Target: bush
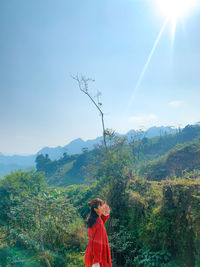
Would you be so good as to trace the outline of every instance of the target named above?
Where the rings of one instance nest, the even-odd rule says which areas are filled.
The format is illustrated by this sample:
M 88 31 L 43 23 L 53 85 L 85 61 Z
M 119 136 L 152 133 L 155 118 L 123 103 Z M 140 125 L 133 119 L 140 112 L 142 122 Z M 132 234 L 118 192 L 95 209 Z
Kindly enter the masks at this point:
M 80 267 L 85 267 L 84 254 L 81 252 L 72 251 L 68 253 L 67 253 L 66 257 L 66 261 L 67 261 L 65 266 L 75 267 L 79 266 Z
M 139 255 L 134 258 L 133 262 L 136 266 L 147 267 L 156 266 L 154 267 L 167 266 L 165 263 L 169 262 L 171 255 L 169 252 L 165 251 L 160 251 L 154 252 L 149 250 L 151 249 L 143 249 L 143 248 L 138 251 L 139 253 Z M 172 266 L 171 264 L 170 266 Z

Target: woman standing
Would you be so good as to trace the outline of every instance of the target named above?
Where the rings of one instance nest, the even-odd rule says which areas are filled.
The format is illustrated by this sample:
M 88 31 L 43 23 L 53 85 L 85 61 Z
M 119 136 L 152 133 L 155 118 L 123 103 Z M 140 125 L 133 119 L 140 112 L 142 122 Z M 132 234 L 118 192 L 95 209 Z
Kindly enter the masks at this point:
M 111 258 L 111 253 L 108 239 L 105 227 L 104 226 L 105 222 L 106 222 L 110 215 L 110 209 L 106 202 L 103 206 L 103 200 L 102 200 L 98 198 L 94 198 L 92 201 L 88 202 L 88 204 L 91 208 L 91 210 L 87 218 L 88 233 L 89 237 L 89 242 L 87 248 L 85 252 L 85 266 L 88 267 L 112 267 Z

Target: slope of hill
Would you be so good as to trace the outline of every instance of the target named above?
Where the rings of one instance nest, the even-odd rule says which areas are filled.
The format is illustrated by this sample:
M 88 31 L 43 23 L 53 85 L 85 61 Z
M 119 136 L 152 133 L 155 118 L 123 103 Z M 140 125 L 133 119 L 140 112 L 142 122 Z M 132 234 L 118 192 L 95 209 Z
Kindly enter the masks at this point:
M 184 144 L 185 142 L 189 142 L 193 140 L 200 135 L 200 125 L 187 125 L 186 127 L 181 130 L 180 130 L 175 134 L 168 134 L 162 135 L 159 137 L 154 137 L 150 139 L 149 139 L 145 137 L 138 142 L 134 142 L 133 145 L 133 157 L 135 157 L 136 161 L 136 163 L 140 163 L 139 164 L 143 162 L 147 163 L 147 162 L 158 158 L 161 156 L 165 155 L 168 151 L 172 149 L 178 144 Z
M 55 160 L 53 161 L 46 156 L 40 155 L 36 158 L 36 165 L 37 171 L 43 171 L 49 185 L 63 186 L 67 186 L 73 184 L 82 184 L 86 183 L 85 178 L 89 176 L 90 171 L 83 168 L 88 166 L 88 164 L 92 164 L 98 154 L 98 149 L 94 149 L 91 151 L 87 151 L 81 154 L 71 155 L 72 156 L 64 154 L 63 158 L 58 159 L 60 160 Z
M 25 170 L 32 168 L 35 168 L 35 161 L 36 157 L 40 154 L 46 155 L 47 153 L 51 160 L 57 160 L 62 157 L 64 153 L 71 155 L 75 154 L 82 153 L 84 149 L 92 150 L 96 144 L 100 144 L 103 139 L 102 137 L 98 137 L 95 139 L 85 141 L 80 138 L 76 139 L 72 141 L 64 147 L 59 146 L 55 147 L 45 147 L 40 150 L 34 155 L 30 155 L 26 156 L 18 155 L 9 156 L 3 155 L 0 151 L 0 179 L 3 175 L 8 174 L 12 171 L 20 169 Z M 143 133 L 141 134 L 147 137 L 159 136 L 164 133 L 174 133 L 178 131 L 167 126 L 161 126 L 159 127 L 152 127 Z M 134 130 L 130 130 L 127 134 L 122 134 L 116 133 L 117 136 L 123 136 L 127 135 L 129 139 L 133 138 L 136 140 L 142 136 L 138 135 L 138 132 Z
M 127 145 L 131 147 L 133 158 L 133 170 L 137 164 L 138 168 L 134 170 L 136 171 L 139 169 L 140 174 L 148 179 L 156 179 L 158 180 L 165 179 L 167 175 L 173 175 L 174 170 L 179 176 L 181 172 L 176 170 L 172 163 L 169 164 L 170 158 L 177 157 L 177 162 L 180 153 L 184 155 L 191 151 L 188 161 L 185 161 L 185 169 L 187 168 L 190 170 L 194 168 L 198 165 L 198 159 L 196 162 L 197 152 L 193 153 L 198 147 L 198 136 L 200 133 L 200 126 L 192 126 L 188 125 L 179 133 L 172 135 L 172 134 L 150 139 L 146 138 L 146 137 L 139 141 Z M 72 156 L 66 155 L 58 160 L 53 161 L 46 156 L 41 155 L 36 159 L 38 171 L 44 171 L 49 185 L 66 186 L 72 184 L 83 184 L 88 175 L 84 170 L 87 165 L 92 163 L 95 158 L 98 154 L 98 150 L 95 149 L 81 154 L 71 155 Z M 170 156 L 167 162 L 163 163 L 163 158 L 166 158 L 167 152 Z M 180 151 L 180 147 L 185 149 L 178 153 L 178 148 Z M 175 151 L 173 156 L 171 155 L 172 151 Z M 187 143 L 193 141 L 192 145 Z M 190 146 L 187 151 L 186 146 Z M 190 164 L 190 161 L 196 164 Z M 167 165 L 164 168 L 163 164 Z M 181 165 L 178 167 L 182 169 Z M 166 167 L 168 171 L 166 174 Z M 152 163 L 152 159 L 155 161 Z M 174 162 L 173 158 L 171 162 Z
M 148 180 L 161 180 L 169 178 L 172 179 L 176 176 L 181 177 L 184 175 L 184 172 L 190 172 L 194 170 L 200 170 L 200 136 L 191 141 L 183 144 L 177 145 L 167 153 L 165 155 L 154 161 L 142 164 L 139 170 L 139 175 L 144 177 Z

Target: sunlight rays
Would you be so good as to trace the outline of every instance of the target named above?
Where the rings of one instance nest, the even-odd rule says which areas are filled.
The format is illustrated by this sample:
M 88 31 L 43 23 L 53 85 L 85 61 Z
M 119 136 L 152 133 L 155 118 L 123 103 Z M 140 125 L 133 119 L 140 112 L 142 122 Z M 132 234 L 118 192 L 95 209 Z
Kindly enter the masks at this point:
M 138 79 L 135 87 L 132 94 L 131 95 L 130 100 L 126 108 L 126 112 L 130 108 L 132 104 L 145 73 L 150 63 L 155 50 L 168 23 L 171 23 L 171 50 L 173 50 L 174 45 L 177 22 L 178 18 L 179 20 L 183 19 L 185 15 L 190 12 L 193 8 L 198 6 L 197 0 L 155 0 L 155 1 L 157 5 L 157 9 L 159 9 L 159 13 L 161 13 L 165 18 L 164 22 L 158 35 L 151 51 L 144 66 L 140 75 Z
M 166 19 L 157 37 L 155 41 L 152 49 L 145 64 L 143 69 L 137 81 L 136 85 L 132 94 L 128 105 L 127 104 L 127 109 L 129 109 L 135 97 L 137 91 L 140 85 L 144 75 L 149 65 L 154 52 L 159 42 L 163 32 L 168 22 L 168 19 Z

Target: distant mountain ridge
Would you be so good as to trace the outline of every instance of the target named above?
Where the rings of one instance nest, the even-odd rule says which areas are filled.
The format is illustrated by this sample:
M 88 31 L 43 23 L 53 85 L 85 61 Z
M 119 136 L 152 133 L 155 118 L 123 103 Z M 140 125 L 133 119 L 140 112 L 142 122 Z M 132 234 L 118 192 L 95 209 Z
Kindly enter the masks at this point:
M 90 150 L 93 149 L 95 144 L 99 144 L 102 140 L 103 142 L 103 138 L 102 136 L 100 137 L 95 138 L 97 139 L 93 139 L 85 141 L 80 138 L 74 140 L 70 142 L 70 143 L 63 147 L 60 146 L 53 148 L 46 147 L 37 152 L 37 154 L 48 154 L 49 156 L 52 160 L 57 159 L 60 155 L 61 157 L 65 151 L 69 155 L 82 153 L 82 149 L 87 147 L 89 151 Z M 162 126 L 158 127 L 154 126 L 145 131 L 144 132 L 145 137 L 150 138 L 162 135 L 166 132 L 168 134 L 172 134 L 177 132 L 177 129 L 173 129 L 169 126 Z M 136 137 L 137 131 L 133 130 L 129 130 L 126 134 L 114 133 L 118 136 L 127 136 L 130 140 L 131 136 Z
M 135 174 L 144 177 L 148 174 L 148 180 L 157 180 L 166 179 L 167 174 L 171 177 L 178 173 L 180 177 L 183 171 L 189 168 L 190 170 L 199 169 L 200 157 L 200 126 L 188 125 L 183 129 L 174 134 L 163 134 L 159 136 L 148 138 L 141 136 L 139 142 L 134 139 L 134 140 L 128 143 L 126 147 L 131 154 L 132 162 L 131 167 Z M 63 187 L 74 184 L 80 184 L 87 183 L 88 179 L 93 175 L 90 168 L 86 166 L 96 165 L 100 164 L 99 149 L 87 150 L 89 151 L 84 150 L 81 154 L 70 155 L 64 154 L 59 160 L 50 160 L 47 155 L 39 155 L 37 158 L 37 171 L 40 172 L 40 171 L 44 172 L 47 183 L 51 186 L 59 186 Z M 185 149 L 180 150 L 180 147 Z M 166 160 L 162 160 L 164 157 Z
M 31 155 L 14 155 L 10 156 L 6 155 L 0 152 L 0 179 L 4 175 L 10 173 L 13 169 L 13 171 L 19 169 L 26 170 L 31 168 L 35 168 L 35 160 L 38 154 L 48 154 L 51 160 L 56 160 L 63 156 L 63 153 L 66 153 L 70 155 L 83 153 L 81 149 L 86 148 L 89 150 L 93 149 L 95 145 L 100 143 L 103 139 L 103 136 L 93 139 L 85 141 L 80 138 L 73 140 L 68 144 L 63 147 L 59 146 L 51 148 L 52 147 L 45 147 L 40 150 L 35 154 Z M 177 129 L 173 129 L 172 127 L 168 126 L 154 126 L 144 131 L 144 136 L 148 138 L 159 136 L 165 134 L 173 134 L 177 132 Z M 133 129 L 124 134 L 114 133 L 118 136 L 127 136 L 129 140 L 131 137 L 136 138 L 138 131 Z

